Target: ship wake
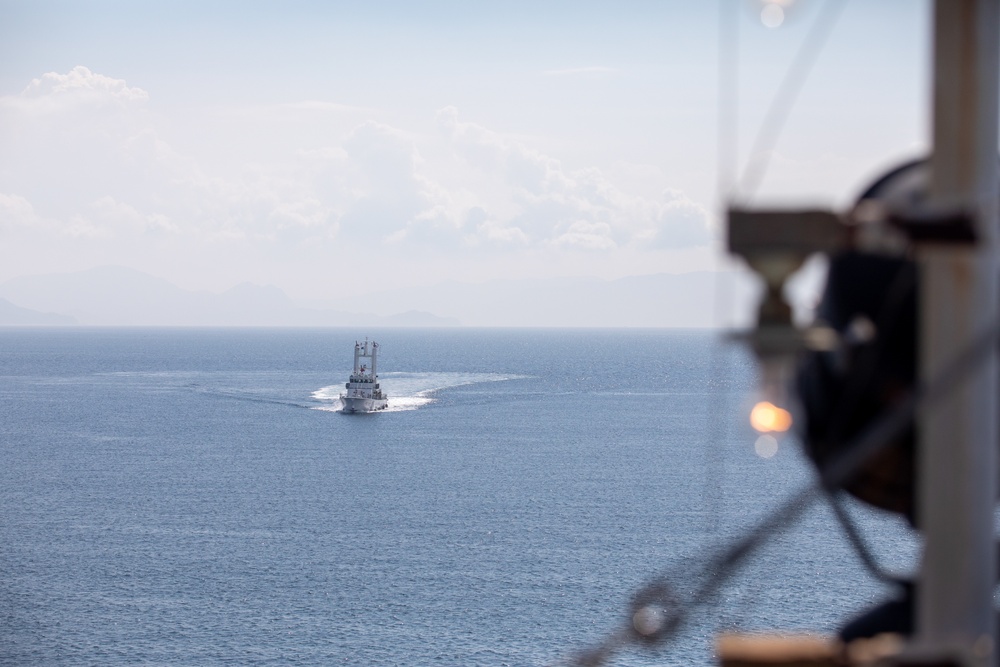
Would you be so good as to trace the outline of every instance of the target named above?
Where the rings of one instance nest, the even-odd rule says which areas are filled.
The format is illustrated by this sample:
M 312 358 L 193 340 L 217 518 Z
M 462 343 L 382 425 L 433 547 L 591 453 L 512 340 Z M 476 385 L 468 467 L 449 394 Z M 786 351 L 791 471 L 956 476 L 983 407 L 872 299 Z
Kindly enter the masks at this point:
M 388 396 L 388 407 L 380 412 L 398 412 L 416 410 L 435 402 L 439 392 L 452 388 L 482 383 L 521 379 L 526 376 L 488 373 L 434 372 L 394 372 L 379 374 L 379 381 L 382 388 Z M 343 406 L 339 397 L 344 390 L 341 383 L 320 388 L 312 393 L 312 398 L 324 404 L 312 408 L 314 409 L 335 412 L 340 412 Z

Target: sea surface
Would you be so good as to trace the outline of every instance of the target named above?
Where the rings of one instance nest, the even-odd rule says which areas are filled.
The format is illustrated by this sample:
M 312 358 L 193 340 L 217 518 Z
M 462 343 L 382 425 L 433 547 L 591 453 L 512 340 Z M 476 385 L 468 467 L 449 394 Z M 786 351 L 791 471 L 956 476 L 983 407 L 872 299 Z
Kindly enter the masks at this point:
M 813 477 L 791 438 L 759 453 L 745 416 L 757 371 L 745 351 L 710 332 L 646 330 L 1 329 L 0 351 L 0 665 L 554 665 L 597 643 L 627 620 L 633 592 L 655 575 L 665 573 L 680 598 L 706 576 L 705 563 Z M 693 609 L 676 639 L 655 649 L 625 648 L 611 665 L 712 665 L 712 639 L 718 631 L 771 629 L 827 632 L 888 593 L 860 565 L 827 509 L 819 504 L 775 537 L 727 580 L 711 603 Z M 337 396 L 351 368 L 354 341 L 367 335 L 381 342 L 380 375 L 391 409 L 371 416 L 339 413 Z M 850 507 L 882 562 L 902 572 L 913 567 L 917 544 L 900 520 L 857 506 Z

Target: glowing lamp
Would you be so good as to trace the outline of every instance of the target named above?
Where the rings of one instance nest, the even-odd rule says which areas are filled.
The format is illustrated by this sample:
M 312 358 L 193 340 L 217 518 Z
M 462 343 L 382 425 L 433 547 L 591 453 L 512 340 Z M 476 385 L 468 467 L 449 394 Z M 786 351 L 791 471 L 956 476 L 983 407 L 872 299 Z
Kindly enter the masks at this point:
M 791 413 L 783 408 L 779 407 L 768 401 L 760 401 L 753 406 L 750 415 L 750 422 L 752 427 L 760 433 L 783 432 L 787 431 L 792 425 L 792 418 Z
M 785 299 L 784 292 L 787 281 L 812 253 L 832 253 L 846 244 L 847 228 L 835 213 L 819 210 L 751 210 L 734 208 L 728 211 L 728 231 L 729 251 L 744 258 L 748 266 L 764 281 L 764 289 L 758 308 L 756 327 L 742 338 L 750 344 L 757 358 L 761 377 L 756 403 L 750 413 L 750 425 L 761 434 L 774 434 L 759 442 L 764 452 L 774 454 L 775 436 L 788 431 L 793 423 L 792 414 L 795 400 L 789 391 L 798 353 L 808 349 L 833 349 L 838 343 L 836 334 L 827 328 L 815 326 L 802 330 L 796 328 L 792 320 L 792 309 Z

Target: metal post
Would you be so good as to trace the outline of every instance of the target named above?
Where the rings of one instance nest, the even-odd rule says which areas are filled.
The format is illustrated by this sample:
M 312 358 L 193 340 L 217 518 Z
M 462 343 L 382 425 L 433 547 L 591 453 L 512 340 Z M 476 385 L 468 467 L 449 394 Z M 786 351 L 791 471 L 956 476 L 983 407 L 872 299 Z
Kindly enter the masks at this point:
M 921 373 L 925 381 L 934 377 L 980 333 L 990 328 L 998 318 L 997 226 L 998 190 L 998 32 L 1000 28 L 1000 0 L 936 0 L 934 13 L 932 205 L 961 208 L 974 214 L 978 239 L 975 245 L 928 244 L 919 250 L 921 273 Z M 998 399 L 998 367 L 995 353 L 947 397 L 919 415 L 919 473 L 918 518 L 926 540 L 917 598 L 917 647 L 924 653 L 949 655 L 972 664 L 995 664 L 995 624 L 992 600 L 996 576 L 993 511 L 997 495 Z

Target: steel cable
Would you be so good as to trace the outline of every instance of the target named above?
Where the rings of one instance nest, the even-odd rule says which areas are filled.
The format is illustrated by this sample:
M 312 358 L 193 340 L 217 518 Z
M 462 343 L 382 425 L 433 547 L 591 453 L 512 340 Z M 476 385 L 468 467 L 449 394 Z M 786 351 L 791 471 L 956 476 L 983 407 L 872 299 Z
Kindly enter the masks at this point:
M 978 336 L 963 350 L 932 380 L 908 393 L 896 406 L 870 427 L 849 442 L 840 455 L 830 461 L 819 473 L 814 483 L 799 490 L 744 536 L 709 559 L 708 577 L 686 600 L 680 598 L 671 573 L 665 573 L 652 579 L 633 596 L 633 605 L 626 623 L 614 630 L 600 643 L 579 653 L 564 664 L 592 667 L 605 664 L 608 659 L 623 647 L 663 644 L 675 635 L 694 610 L 710 602 L 721 587 L 758 548 L 800 516 L 813 502 L 827 492 L 840 489 L 870 457 L 877 453 L 903 431 L 921 409 L 929 408 L 946 395 L 987 357 L 995 352 L 1000 336 L 1000 325 L 995 324 Z
M 784 77 L 767 111 L 752 145 L 747 164 L 738 183 L 736 197 L 744 205 L 753 197 L 767 170 L 776 143 L 798 97 L 828 39 L 847 0 L 827 0 L 820 15 L 816 19 Z

